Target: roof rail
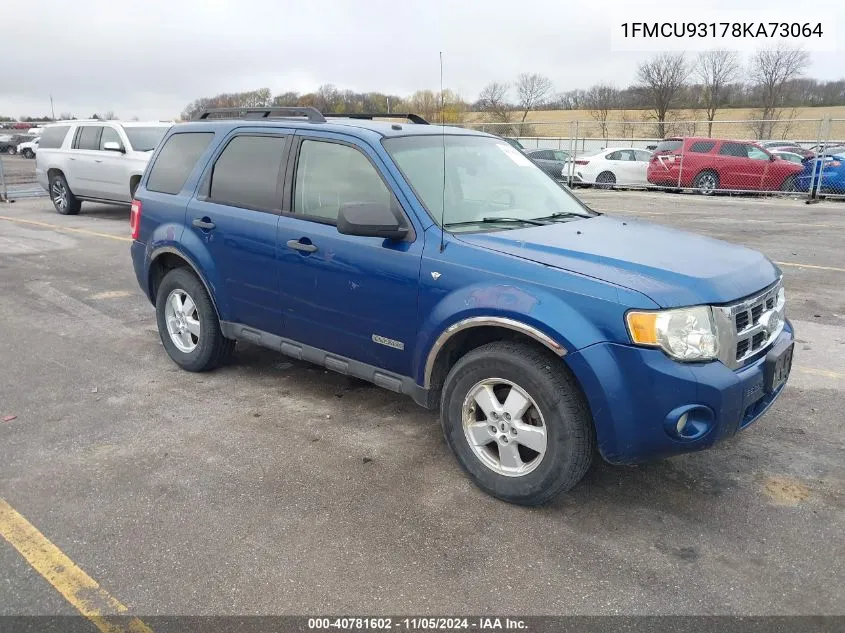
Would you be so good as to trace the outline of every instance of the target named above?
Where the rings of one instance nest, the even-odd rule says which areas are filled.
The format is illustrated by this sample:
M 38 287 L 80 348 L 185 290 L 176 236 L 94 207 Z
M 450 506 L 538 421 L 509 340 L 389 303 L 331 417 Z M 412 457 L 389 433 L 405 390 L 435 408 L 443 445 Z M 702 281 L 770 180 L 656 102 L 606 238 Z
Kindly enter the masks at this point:
M 212 118 L 229 119 L 266 119 L 274 116 L 279 117 L 307 117 L 308 121 L 316 123 L 325 123 L 326 119 L 318 110 L 312 107 L 246 107 L 242 108 L 213 108 L 202 111 L 195 119 L 204 120 Z
M 372 120 L 378 118 L 391 118 L 406 119 L 411 122 L 417 124 L 429 124 L 428 121 L 419 115 L 412 113 L 327 113 L 322 116 L 333 118 L 346 118 Z

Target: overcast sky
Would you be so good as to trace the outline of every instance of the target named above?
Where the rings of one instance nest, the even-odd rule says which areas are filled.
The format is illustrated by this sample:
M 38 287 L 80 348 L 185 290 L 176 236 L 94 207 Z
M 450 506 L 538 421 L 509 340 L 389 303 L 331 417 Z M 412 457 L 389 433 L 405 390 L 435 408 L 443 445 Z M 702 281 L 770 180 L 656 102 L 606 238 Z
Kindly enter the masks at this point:
M 9 116 L 50 114 L 50 94 L 57 114 L 68 111 L 80 117 L 111 110 L 123 118 L 173 118 L 195 97 L 267 87 L 275 94 L 289 90 L 307 92 L 326 82 L 357 91 L 379 91 L 405 95 L 422 88 L 437 89 L 439 81 L 438 51 L 444 51 L 445 85 L 471 101 L 490 80 L 509 81 L 521 72 L 539 72 L 551 77 L 557 92 L 608 81 L 622 87 L 633 81 L 638 61 L 649 54 L 610 51 L 610 28 L 615 24 L 614 5 L 643 8 L 643 19 L 657 18 L 667 3 L 648 0 L 425 0 L 239 0 L 146 0 L 139 2 L 88 0 L 2 0 L 3 15 L 16 17 L 3 28 L 3 60 L 0 70 L 0 113 Z M 703 21 L 714 7 L 759 8 L 759 20 L 769 19 L 777 8 L 799 11 L 801 4 L 793 0 L 712 0 L 700 4 Z M 821 79 L 845 78 L 845 42 L 841 42 L 837 53 L 814 53 L 808 75 Z M 817 0 L 804 5 L 824 8 L 829 20 L 838 19 L 839 33 L 843 37 L 844 0 Z

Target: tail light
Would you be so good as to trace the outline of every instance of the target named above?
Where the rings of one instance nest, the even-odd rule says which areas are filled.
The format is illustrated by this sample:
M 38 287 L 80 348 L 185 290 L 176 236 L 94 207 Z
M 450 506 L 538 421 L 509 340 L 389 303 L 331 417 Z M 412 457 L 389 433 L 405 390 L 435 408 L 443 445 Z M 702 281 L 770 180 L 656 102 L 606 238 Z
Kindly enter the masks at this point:
M 133 200 L 131 206 L 130 219 L 131 237 L 133 240 L 137 240 L 139 236 L 141 214 L 142 212 L 142 203 L 138 200 Z
M 828 162 L 826 166 L 831 167 L 837 167 L 841 166 L 841 162 L 839 161 L 830 161 L 832 162 Z
M 579 159 L 574 161 L 574 163 L 577 165 L 586 165 L 590 162 L 588 160 Z

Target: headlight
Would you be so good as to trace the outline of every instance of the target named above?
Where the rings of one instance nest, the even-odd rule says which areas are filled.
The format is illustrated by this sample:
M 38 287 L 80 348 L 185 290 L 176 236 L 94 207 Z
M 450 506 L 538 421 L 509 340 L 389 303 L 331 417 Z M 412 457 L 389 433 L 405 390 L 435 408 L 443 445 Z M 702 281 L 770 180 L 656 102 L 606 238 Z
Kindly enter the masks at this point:
M 659 347 L 673 358 L 683 361 L 698 361 L 716 359 L 718 352 L 718 338 L 711 308 L 707 306 L 694 307 L 652 312 L 642 312 L 632 311 L 627 313 L 626 318 L 629 333 L 633 342 L 638 345 Z

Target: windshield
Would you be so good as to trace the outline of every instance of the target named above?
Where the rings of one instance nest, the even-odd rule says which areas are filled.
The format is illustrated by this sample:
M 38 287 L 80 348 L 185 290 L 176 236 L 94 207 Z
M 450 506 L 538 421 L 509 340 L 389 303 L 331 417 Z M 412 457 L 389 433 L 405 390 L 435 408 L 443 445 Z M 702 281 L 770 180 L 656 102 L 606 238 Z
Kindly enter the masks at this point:
M 529 158 L 500 139 L 490 137 L 450 135 L 443 136 L 428 135 L 385 138 L 383 144 L 437 224 L 443 217 L 443 227 L 455 231 L 501 230 L 543 223 L 560 218 L 570 219 L 596 216 L 562 186 L 549 177 Z M 444 162 L 446 169 L 444 196 Z
M 153 151 L 165 134 L 169 128 L 164 126 L 146 127 L 125 126 L 124 130 L 134 151 Z

